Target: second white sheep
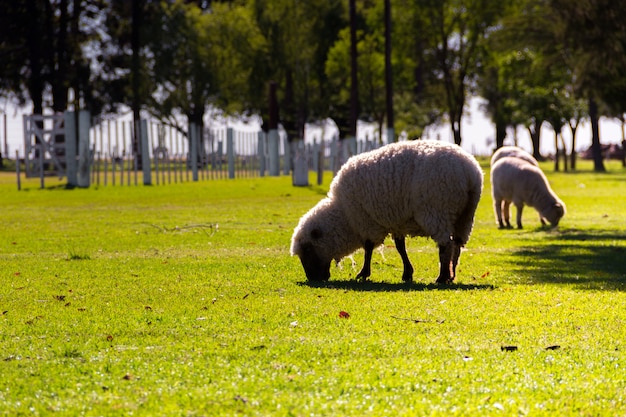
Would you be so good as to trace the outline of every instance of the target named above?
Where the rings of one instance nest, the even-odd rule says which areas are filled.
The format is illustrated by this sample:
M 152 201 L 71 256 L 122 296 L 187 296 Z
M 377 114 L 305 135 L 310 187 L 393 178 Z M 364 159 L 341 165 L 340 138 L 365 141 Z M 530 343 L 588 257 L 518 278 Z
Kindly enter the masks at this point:
M 522 212 L 524 205 L 531 206 L 539 212 L 541 224 L 545 225 L 547 220 L 553 227 L 557 225 L 566 212 L 565 204 L 557 196 L 550 186 L 547 179 L 540 168 L 520 158 L 508 156 L 498 160 L 492 165 L 491 174 L 492 195 L 496 220 L 500 228 L 511 228 L 509 211 L 511 202 L 517 207 L 517 228 L 522 229 Z
M 491 158 L 490 165 L 492 166 L 500 159 L 504 157 L 515 157 L 526 161 L 533 165 L 538 166 L 538 162 L 531 154 L 519 147 L 515 146 L 502 146 L 494 152 Z

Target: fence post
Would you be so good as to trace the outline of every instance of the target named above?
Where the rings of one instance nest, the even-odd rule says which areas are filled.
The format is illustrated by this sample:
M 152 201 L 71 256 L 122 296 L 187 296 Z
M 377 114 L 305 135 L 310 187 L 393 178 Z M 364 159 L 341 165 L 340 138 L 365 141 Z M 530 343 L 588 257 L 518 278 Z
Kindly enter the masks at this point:
M 152 185 L 151 176 L 150 146 L 150 144 L 148 133 L 148 124 L 146 119 L 142 119 L 140 133 L 141 131 L 141 156 L 143 175 L 143 185 Z
M 277 129 L 271 129 L 268 133 L 268 140 L 269 162 L 269 176 L 279 176 L 280 174 L 279 146 L 279 134 Z
M 198 133 L 196 125 L 193 122 L 189 127 L 190 140 L 189 151 L 189 157 L 190 161 L 189 162 L 191 167 L 192 173 L 192 180 L 196 182 L 198 181 L 198 166 L 197 162 L 198 156 L 198 149 L 197 145 L 198 143 L 198 139 L 197 135 Z
M 260 176 L 263 177 L 265 176 L 266 164 L 265 140 L 265 133 L 261 130 L 257 133 L 258 141 L 258 148 L 259 166 Z
M 309 186 L 308 175 L 308 171 L 307 160 L 305 154 L 305 150 L 304 141 L 299 141 L 292 144 L 295 150 L 294 155 L 293 184 L 295 186 Z
M 287 135 L 285 135 L 283 139 L 284 149 L 284 156 L 283 171 L 284 175 L 289 175 L 290 172 L 292 167 L 291 168 L 292 162 L 292 149 L 291 143 Z
M 65 142 L 67 185 L 68 187 L 72 188 L 78 185 L 77 174 L 77 141 L 76 120 L 77 114 L 75 112 L 65 111 L 64 116 Z
M 324 141 L 322 140 L 320 147 L 316 151 L 318 163 L 317 170 L 317 185 L 321 185 L 323 181 L 324 163 Z
M 90 112 L 86 110 L 82 110 L 78 112 L 78 161 L 77 184 L 79 187 L 88 188 L 90 185 L 90 155 L 89 132 L 91 125 L 90 116 Z
M 229 179 L 235 179 L 235 152 L 234 147 L 233 128 L 227 128 L 226 135 L 227 148 L 228 170 Z
M 392 127 L 388 127 L 386 131 L 386 143 L 389 144 L 395 142 L 395 129 Z
M 16 149 L 15 154 L 16 171 L 17 181 L 17 188 L 19 192 L 21 189 L 21 177 L 20 168 L 19 151 L 17 150 Z

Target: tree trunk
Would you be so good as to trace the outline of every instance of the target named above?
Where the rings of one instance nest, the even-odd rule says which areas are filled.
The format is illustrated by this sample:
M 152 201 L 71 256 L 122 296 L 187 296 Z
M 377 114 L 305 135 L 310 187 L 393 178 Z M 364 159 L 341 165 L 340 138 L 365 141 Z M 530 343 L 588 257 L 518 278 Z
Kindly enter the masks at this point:
M 594 164 L 594 171 L 599 172 L 605 172 L 606 170 L 604 166 L 601 147 L 599 136 L 599 115 L 597 105 L 594 98 L 590 97 L 589 100 L 589 114 L 591 122 L 592 134 L 592 149 Z
M 497 121 L 495 125 L 496 129 L 496 142 L 495 144 L 497 149 L 501 148 L 504 144 L 504 139 L 505 141 L 507 133 L 506 130 L 507 126 L 506 123 L 507 122 Z
M 540 153 L 540 145 L 541 127 L 543 123 L 543 120 L 539 121 L 535 121 L 533 125 L 529 126 L 528 128 L 533 148 L 533 157 L 539 161 L 544 159 L 543 158 Z
M 393 88 L 391 58 L 391 7 L 390 0 L 385 0 L 385 13 L 384 11 L 385 19 L 385 74 L 386 96 L 387 129 L 394 129 L 394 119 L 393 96 Z M 388 142 L 392 142 L 392 139 L 388 138 Z
M 576 170 L 576 134 L 579 122 L 578 119 L 575 124 L 571 123 L 572 122 L 569 123 L 572 135 L 572 141 L 571 145 L 572 145 L 570 156 L 570 162 L 571 170 L 574 171 Z
M 562 150 L 563 162 L 564 172 L 568 172 L 568 161 L 566 147 L 565 141 L 561 132 L 560 134 L 559 132 L 560 142 L 562 146 Z
M 554 137 L 555 141 L 554 140 L 555 148 L 554 169 L 557 173 L 559 170 L 559 163 L 560 155 L 559 148 L 558 133 L 555 129 L 554 133 Z
M 141 118 L 140 77 L 140 33 L 142 0 L 132 0 L 132 17 L 131 40 L 132 57 L 131 60 L 131 78 L 132 100 L 131 104 L 133 115 L 133 142 L 132 146 L 134 154 L 137 155 L 136 161 L 138 165 L 137 168 L 142 169 L 140 155 L 142 151 L 141 146 L 141 129 L 140 122 Z
M 458 119 L 452 122 L 451 125 L 453 133 L 454 140 L 454 144 L 461 145 L 461 139 L 462 141 L 461 132 L 461 121 L 459 117 Z
M 356 28 L 357 24 L 356 17 L 356 0 L 349 0 L 350 30 L 350 51 L 351 73 L 350 102 L 350 136 L 356 138 L 357 130 L 358 106 L 359 99 L 358 92 L 358 58 L 357 47 Z
M 624 123 L 626 123 L 626 119 L 624 119 L 624 115 L 622 113 L 622 117 L 620 117 L 620 122 L 622 122 L 622 166 L 626 168 L 626 133 L 624 130 Z
M 61 0 L 59 3 L 60 14 L 58 28 L 58 36 L 56 36 L 56 43 L 54 49 L 54 53 L 56 68 L 53 72 L 51 81 L 53 102 L 52 105 L 54 113 L 59 113 L 63 112 L 67 109 L 68 93 L 68 46 L 67 37 L 69 24 L 68 11 L 68 4 L 67 0 Z M 55 36 L 52 32 L 49 36 L 52 40 Z
M 29 54 L 30 75 L 28 85 L 29 96 L 33 104 L 33 114 L 40 115 L 43 113 L 43 99 L 44 83 L 42 74 L 41 51 L 41 43 L 42 36 L 40 32 L 40 27 L 41 23 L 38 18 L 39 14 L 37 8 L 36 0 L 27 0 L 27 9 L 30 16 L 28 27 L 28 33 L 26 41 Z

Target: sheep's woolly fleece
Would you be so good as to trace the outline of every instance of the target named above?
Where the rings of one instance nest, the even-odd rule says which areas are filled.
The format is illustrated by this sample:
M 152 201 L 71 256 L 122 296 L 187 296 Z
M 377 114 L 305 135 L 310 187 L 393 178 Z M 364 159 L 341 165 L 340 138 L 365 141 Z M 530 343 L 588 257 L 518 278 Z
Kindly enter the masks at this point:
M 503 146 L 496 150 L 492 156 L 490 163 L 491 167 L 500 159 L 504 157 L 515 157 L 523 160 L 535 166 L 538 166 L 538 162 L 531 154 L 520 148 L 515 146 Z
M 391 144 L 370 152 L 351 157 L 344 165 L 331 183 L 328 196 L 302 217 L 294 232 L 291 244 L 291 255 L 301 255 L 302 246 L 314 244 L 317 256 L 323 261 L 338 260 L 362 247 L 365 241 L 369 241 L 377 245 L 382 243 L 388 234 L 400 236 L 430 236 L 440 245 L 447 245 L 453 235 L 462 246 L 468 241 L 473 224 L 474 213 L 482 190 L 483 174 L 475 158 L 455 145 L 437 141 L 420 140 Z M 311 235 L 322 231 L 322 237 L 312 242 Z
M 546 177 L 540 168 L 516 157 L 503 157 L 493 165 L 491 172 L 492 195 L 496 220 L 500 227 L 504 226 L 502 214 L 508 226 L 509 206 L 511 202 L 517 207 L 517 225 L 521 229 L 521 214 L 524 204 L 533 207 L 539 212 L 541 221 L 547 220 L 554 226 L 558 225 L 566 210 L 565 205 L 551 188 Z

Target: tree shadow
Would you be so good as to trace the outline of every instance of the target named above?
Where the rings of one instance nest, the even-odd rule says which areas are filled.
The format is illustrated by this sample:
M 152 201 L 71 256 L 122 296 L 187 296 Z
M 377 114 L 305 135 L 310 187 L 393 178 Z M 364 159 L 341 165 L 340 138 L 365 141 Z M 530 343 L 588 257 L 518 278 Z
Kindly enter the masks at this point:
M 298 285 L 324 289 L 348 291 L 367 292 L 403 292 L 426 291 L 459 291 L 482 290 L 492 290 L 496 288 L 494 285 L 484 284 L 474 284 L 454 283 L 445 285 L 441 285 L 436 283 L 422 283 L 418 282 L 408 283 L 400 282 L 402 283 L 377 282 L 371 281 L 343 280 L 335 281 L 330 281 L 320 282 L 306 281 L 298 282 Z
M 595 230 L 564 229 L 547 236 L 544 240 L 532 245 L 523 246 L 513 250 L 512 255 L 507 262 L 516 273 L 527 278 L 531 282 L 536 282 L 556 284 L 571 284 L 577 288 L 588 289 L 598 289 L 626 291 L 626 244 L 619 245 L 615 242 L 626 242 L 626 231 L 600 229 Z

